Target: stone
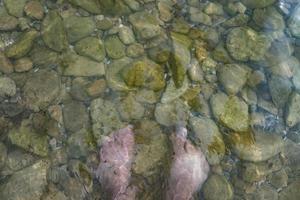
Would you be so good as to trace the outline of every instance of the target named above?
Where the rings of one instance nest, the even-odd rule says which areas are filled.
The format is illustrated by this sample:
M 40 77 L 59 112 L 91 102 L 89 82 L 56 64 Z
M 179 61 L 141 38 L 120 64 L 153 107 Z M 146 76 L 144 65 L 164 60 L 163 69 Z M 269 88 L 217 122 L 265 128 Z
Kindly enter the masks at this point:
M 132 172 L 136 175 L 137 181 L 136 185 L 138 185 L 141 189 L 138 193 L 138 198 L 141 199 L 149 198 L 158 199 L 165 195 L 164 193 L 165 191 L 161 188 L 164 182 L 165 183 L 167 178 L 171 153 L 168 147 L 169 146 L 168 141 L 167 135 L 162 132 L 158 123 L 148 120 L 141 120 L 135 129 L 135 133 L 136 153 L 135 158 L 132 164 Z
M 28 0 L 4 0 L 5 9 L 6 8 L 8 13 L 13 16 L 18 17 L 22 17 L 23 15 L 23 10 L 25 5 L 27 1 Z
M 268 82 L 270 91 L 272 98 L 272 100 L 277 107 L 279 108 L 283 108 L 288 100 L 290 95 L 292 91 L 292 84 L 289 79 L 274 75 L 273 74 Z
M 87 37 L 81 40 L 76 43 L 74 49 L 77 53 L 78 54 L 82 56 L 85 56 L 96 61 L 101 62 L 105 57 L 105 51 L 103 42 L 98 38 L 96 37 Z
M 240 174 L 244 181 L 251 183 L 255 182 L 259 182 L 265 180 L 267 175 L 269 175 L 276 171 L 280 170 L 282 168 L 282 164 L 280 158 L 277 156 L 275 156 L 266 161 L 258 162 L 252 163 L 254 162 L 246 162 L 244 161 L 241 165 Z
M 9 14 L 3 14 L 5 15 L 1 15 L 0 20 L 0 31 L 10 31 L 16 29 L 19 23 L 18 19 L 16 17 L 8 15 Z
M 191 56 L 190 51 L 191 41 L 187 36 L 173 32 L 171 32 L 172 46 L 173 50 L 169 59 L 169 63 L 172 74 L 172 77 L 174 81 L 176 87 L 181 87 L 184 81 L 186 72 L 189 65 L 191 61 Z
M 279 200 L 286 200 L 291 199 L 291 200 L 295 199 L 299 199 L 300 198 L 299 189 L 300 185 L 300 181 L 299 180 L 295 180 L 297 181 L 292 182 L 279 193 Z
M 150 60 L 145 58 L 146 59 L 142 59 L 136 60 L 132 62 L 122 69 L 122 75 L 123 79 L 127 86 L 135 88 L 145 88 L 150 89 L 156 91 L 158 91 L 164 88 L 165 84 L 164 75 L 164 70 L 162 66 Z
M 245 5 L 250 8 L 261 8 L 266 7 L 274 3 L 276 1 L 274 0 L 242 0 L 241 2 Z
M 17 172 L 11 176 L 8 182 L 0 186 L 0 194 L 2 198 L 9 200 L 14 200 L 18 199 L 27 200 L 40 200 L 41 196 L 42 196 L 47 185 L 47 171 L 50 166 L 50 161 L 43 159 L 38 161 L 32 165 Z
M 12 144 L 22 148 L 27 151 L 43 157 L 47 156 L 49 151 L 48 148 L 48 139 L 47 135 L 40 133 L 36 133 L 30 126 L 29 120 L 23 120 L 21 125 L 19 128 L 15 128 L 10 131 L 8 135 L 9 140 Z
M 34 65 L 41 66 L 51 67 L 56 66 L 58 65 L 60 61 L 58 52 L 52 50 L 46 47 L 47 46 L 34 45 L 34 46 L 31 52 L 30 53 L 30 57 Z
M 266 184 L 265 184 L 261 186 L 254 192 L 254 196 L 253 199 L 262 200 L 270 199 L 274 200 L 278 200 L 278 194 L 276 190 L 270 186 Z
M 286 120 L 285 118 L 286 123 L 289 127 L 293 127 L 294 126 L 298 123 L 300 122 L 300 94 L 296 93 L 292 93 L 294 94 L 291 94 L 289 101 L 287 105 L 287 109 Z
M 249 120 L 248 105 L 242 100 L 239 97 L 235 96 L 231 96 L 227 97 L 224 93 L 218 93 L 214 95 L 213 95 L 210 100 L 210 104 L 214 115 L 217 120 L 224 125 L 229 128 L 235 131 L 239 132 L 243 132 L 248 130 L 249 126 Z
M 229 200 L 233 199 L 233 189 L 231 185 L 224 176 L 216 174 L 212 174 L 207 180 L 203 187 L 203 193 L 206 200 Z
M 278 189 L 286 187 L 288 183 L 288 176 L 285 170 L 283 169 L 282 169 L 278 171 L 273 173 L 268 176 L 268 179 L 271 185 Z
M 188 78 L 186 76 L 185 79 L 181 87 L 179 88 L 176 87 L 174 81 L 172 79 L 168 82 L 164 92 L 162 95 L 161 100 L 162 103 L 168 103 L 173 101 L 181 96 L 188 90 L 189 86 Z
M 30 58 L 26 57 L 22 57 L 24 58 L 21 58 L 15 61 L 14 68 L 16 72 L 25 72 L 31 70 L 33 68 L 33 64 Z
M 179 123 L 185 123 L 186 121 L 189 117 L 189 107 L 181 100 L 179 99 L 172 102 L 163 104 L 164 103 L 160 103 L 156 104 L 155 112 L 154 115 L 157 122 L 162 125 L 167 126 L 173 126 L 178 124 Z
M 238 93 L 243 87 L 247 81 L 249 75 L 251 71 L 250 70 L 246 65 L 238 64 L 228 64 L 222 66 L 218 68 L 218 78 L 220 83 L 221 83 L 225 90 L 228 95 L 234 95 Z
M 216 124 L 210 119 L 206 117 L 194 117 L 190 118 L 189 123 L 195 135 L 195 142 L 200 146 L 210 165 L 215 165 L 219 164 L 223 157 L 225 153 L 225 146 L 222 135 L 221 134 Z
M 105 68 L 104 63 L 100 63 L 83 56 L 80 56 L 73 52 L 65 52 L 67 53 L 63 54 L 62 61 L 63 74 L 66 76 L 82 76 L 86 77 L 93 76 L 101 76 L 105 74 Z
M 67 148 L 68 156 L 71 158 L 78 159 L 87 157 L 90 152 L 95 151 L 96 151 L 97 142 L 92 132 L 84 128 L 80 129 L 78 129 L 73 133 L 71 134 L 67 140 L 67 144 L 68 144 Z
M 4 145 L 1 141 L 0 143 L 0 170 L 1 168 L 1 171 L 4 166 L 6 162 L 7 158 L 7 149 L 5 145 L 5 143 Z
M 61 83 L 59 75 L 55 71 L 51 70 L 44 69 L 36 72 L 31 72 L 33 73 L 28 74 L 28 79 L 27 79 L 23 88 L 23 92 L 25 104 L 31 109 L 37 111 L 41 109 L 46 109 L 49 105 L 51 103 L 57 99 L 59 97 L 61 88 Z
M 9 77 L 1 76 L 0 77 L 0 97 L 11 97 L 15 95 L 17 90 L 15 82 L 10 78 Z
M 300 5 L 298 5 L 294 10 L 288 21 L 288 26 L 293 36 L 298 37 L 299 39 L 300 35 L 300 21 L 299 17 L 300 13 Z
M 137 58 L 143 55 L 144 53 L 144 49 L 143 45 L 142 45 L 139 43 L 134 43 L 130 45 L 126 48 L 126 54 L 128 57 Z
M 155 15 L 149 13 L 145 11 L 141 11 L 130 15 L 129 18 L 129 22 L 131 23 L 138 38 L 139 39 L 143 40 L 144 39 L 150 39 L 154 37 L 159 35 L 161 33 L 161 29 L 159 25 L 159 22 Z
M 24 8 L 24 13 L 25 11 L 26 15 L 32 18 L 39 20 L 43 19 L 44 15 L 44 9 L 40 2 L 35 0 L 32 0 L 27 2 Z
M 38 35 L 38 32 L 35 30 L 30 30 L 26 32 L 25 32 L 18 38 L 16 42 L 9 46 L 5 49 L 5 55 L 10 58 L 19 58 L 25 56 L 31 49 L 33 45 L 33 43 L 35 39 Z
M 105 39 L 104 43 L 107 54 L 110 58 L 117 59 L 121 58 L 125 56 L 125 46 L 121 41 L 118 36 L 114 35 L 115 36 L 109 36 L 109 37 Z
M 101 8 L 100 3 L 98 0 L 87 0 L 83 1 L 79 0 L 68 0 L 70 3 L 76 6 L 80 7 L 89 12 L 95 14 L 99 14 L 101 13 L 101 9 L 99 8 Z
M 149 57 L 154 61 L 160 63 L 166 63 L 169 59 L 171 52 L 171 48 L 169 44 L 166 44 L 164 43 L 150 49 L 149 48 L 147 52 Z
M 154 91 L 146 89 L 142 89 L 138 91 L 137 91 L 136 95 L 136 99 L 137 101 L 142 103 L 153 104 L 157 102 L 158 101 L 158 97 L 157 93 L 154 92 Z
M 89 84 L 87 89 L 86 90 L 89 96 L 93 97 L 97 97 L 104 93 L 107 89 L 107 85 L 105 80 L 103 79 L 98 79 L 94 81 L 90 84 Z
M 88 128 L 89 126 L 89 116 L 87 111 L 86 108 L 83 103 L 75 101 L 72 101 L 65 103 L 63 107 L 63 119 L 65 128 L 72 133 L 73 132 L 75 132 L 83 128 Z
M 90 108 L 92 124 L 93 134 L 95 135 L 97 142 L 101 141 L 102 137 L 108 135 L 114 131 L 124 127 L 124 123 L 121 120 L 119 113 L 117 111 L 116 106 L 112 101 L 101 99 L 103 98 L 97 98 L 92 101 L 91 104 Z
M 136 101 L 135 96 L 131 94 L 130 94 L 119 102 L 117 106 L 117 109 L 121 117 L 124 121 L 139 120 L 144 116 L 145 110 L 143 106 L 143 105 Z
M 49 185 L 47 189 L 47 192 L 44 193 L 42 197 L 43 200 L 66 200 L 68 199 L 63 192 L 57 189 L 54 185 L 50 184 Z
M 133 32 L 131 28 L 127 26 L 122 26 L 122 28 L 121 26 L 118 34 L 120 39 L 123 43 L 127 45 L 130 44 L 134 43 L 135 41 L 135 37 Z
M 239 61 L 246 61 L 250 60 L 253 61 L 257 61 L 262 60 L 264 55 L 271 45 L 271 42 L 269 38 L 263 34 L 258 33 L 252 29 L 248 27 L 237 27 L 239 28 L 235 28 L 230 31 L 227 37 L 226 44 L 228 50 L 231 56 L 235 59 Z
M 106 77 L 107 83 L 109 88 L 115 91 L 127 91 L 132 90 L 125 82 L 120 74 L 121 74 L 122 70 L 132 62 L 132 59 L 128 58 L 129 57 L 124 57 L 124 58 L 116 60 L 114 60 L 107 66 L 106 71 Z
M 209 15 L 222 15 L 224 14 L 223 7 L 222 5 L 217 3 L 210 2 L 205 6 L 204 11 L 205 13 Z
M 96 27 L 95 28 L 95 23 L 92 17 L 80 17 L 75 15 L 71 15 L 69 16 L 68 16 L 63 19 L 63 23 L 67 33 L 68 39 L 69 42 L 72 43 L 76 42 L 83 38 L 88 36 L 92 33 L 93 33 Z
M 240 159 L 255 162 L 265 161 L 276 155 L 282 151 L 283 149 L 283 141 L 280 135 L 270 134 L 258 132 L 252 133 L 246 132 L 244 133 L 230 133 L 229 138 L 232 150 Z
M 41 31 L 42 33 L 42 37 L 46 45 L 47 46 L 51 49 L 55 51 L 61 52 L 63 50 L 67 47 L 67 39 L 66 32 L 64 26 L 63 21 L 61 17 L 57 11 L 50 11 L 46 16 L 42 23 L 42 27 Z
M 196 59 L 192 59 L 191 62 L 189 70 L 188 68 L 188 73 L 189 77 L 192 81 L 199 82 L 205 81 L 204 80 L 204 76 L 203 78 L 204 74 L 202 68 L 201 68 L 199 63 Z
M 210 16 L 203 12 L 199 9 L 198 8 L 190 7 L 189 11 L 190 19 L 193 23 L 196 23 L 205 25 L 209 26 L 212 25 L 212 20 Z
M 244 14 L 237 14 L 237 15 L 229 19 L 222 24 L 224 27 L 229 28 L 233 27 L 246 26 L 248 22 L 250 19 L 250 17 L 248 15 Z
M 285 28 L 285 22 L 282 15 L 277 11 L 275 7 L 266 7 L 268 8 L 256 9 L 254 10 L 253 17 L 254 22 L 260 27 L 264 29 L 279 30 L 281 30 Z
M 102 13 L 106 14 L 107 15 L 118 16 L 127 15 L 131 13 L 132 12 L 129 7 L 131 6 L 133 8 L 138 4 L 135 0 L 131 0 L 124 1 L 122 0 L 118 1 L 106 0 L 102 0 L 100 1 L 99 1 Z M 136 9 L 132 9 L 135 10 L 137 10 Z

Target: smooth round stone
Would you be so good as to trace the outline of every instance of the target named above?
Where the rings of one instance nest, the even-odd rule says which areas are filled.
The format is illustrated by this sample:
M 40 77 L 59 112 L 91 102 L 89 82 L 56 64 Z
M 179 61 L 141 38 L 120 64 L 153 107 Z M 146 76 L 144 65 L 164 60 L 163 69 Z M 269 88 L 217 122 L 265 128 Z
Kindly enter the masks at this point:
M 118 36 L 111 36 L 104 40 L 104 42 L 106 51 L 108 56 L 114 59 L 118 59 L 124 57 L 125 55 L 125 46 L 120 40 Z
M 252 133 L 246 132 L 244 133 L 230 133 L 229 137 L 232 150 L 240 159 L 254 162 L 265 161 L 281 152 L 283 149 L 283 141 L 281 137 L 279 135 L 257 132 L 252 135 Z
M 233 197 L 233 189 L 231 185 L 224 176 L 223 176 L 216 174 L 212 174 L 208 179 L 204 185 L 203 188 L 203 192 L 205 199 L 206 200 L 231 200 Z
M 14 67 L 15 71 L 18 72 L 22 72 L 29 71 L 31 68 L 32 70 L 33 64 L 30 58 L 26 57 L 23 58 L 19 58 L 21 59 L 16 60 Z
M 298 123 L 300 122 L 300 94 L 296 93 L 293 93 L 291 96 L 287 106 L 286 123 L 289 127 L 293 127 L 294 126 Z

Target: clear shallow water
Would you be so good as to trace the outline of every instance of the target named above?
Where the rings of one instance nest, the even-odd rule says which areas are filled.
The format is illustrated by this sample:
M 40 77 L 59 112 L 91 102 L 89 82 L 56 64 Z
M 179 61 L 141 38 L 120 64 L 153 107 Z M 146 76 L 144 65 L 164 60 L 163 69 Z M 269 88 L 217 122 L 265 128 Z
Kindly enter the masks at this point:
M 169 199 L 173 195 L 184 195 L 180 199 L 185 200 L 189 193 L 196 199 L 214 200 L 234 199 L 299 200 L 300 132 L 300 50 L 299 46 L 300 30 L 300 3 L 295 0 L 187 1 L 163 0 L 87 0 L 52 1 L 44 0 L 2 0 L 0 7 L 0 199 L 20 200 L 53 199 L 101 199 L 122 198 L 118 194 L 125 195 L 124 199 Z M 124 135 L 118 135 L 118 130 L 122 130 L 130 124 L 132 128 Z M 191 180 L 191 170 L 198 174 L 198 179 Z M 210 169 L 206 170 L 206 161 Z

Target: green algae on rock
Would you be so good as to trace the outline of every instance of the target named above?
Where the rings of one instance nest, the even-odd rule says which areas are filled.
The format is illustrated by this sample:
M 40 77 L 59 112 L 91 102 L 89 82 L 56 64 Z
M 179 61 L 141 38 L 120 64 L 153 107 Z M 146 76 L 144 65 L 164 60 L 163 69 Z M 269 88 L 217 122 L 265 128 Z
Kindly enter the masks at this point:
M 38 35 L 38 32 L 35 30 L 29 30 L 21 35 L 17 40 L 16 42 L 6 48 L 5 53 L 6 56 L 10 58 L 19 58 L 25 56 L 31 49 L 33 45 L 33 43 L 35 39 Z
M 125 82 L 129 87 L 138 87 L 147 88 L 156 91 L 161 90 L 165 85 L 164 75 L 164 71 L 163 67 L 148 59 L 141 59 L 143 60 L 138 60 L 134 61 L 123 69 L 122 72 L 121 72 Z
M 191 61 L 190 49 L 191 45 L 191 41 L 187 36 L 173 32 L 171 32 L 171 36 L 173 48 L 172 49 L 173 51 L 170 56 L 169 61 L 170 68 L 172 73 L 172 77 L 174 81 L 176 87 L 181 87 L 184 81 L 185 75 L 188 67 Z
M 43 21 L 42 26 L 42 37 L 46 45 L 47 46 L 51 49 L 55 51 L 61 52 L 63 50 L 67 47 L 67 38 L 63 22 L 61 17 L 57 11 L 50 11 L 47 15 Z
M 281 14 L 277 11 L 275 7 L 268 7 L 266 8 L 260 9 L 256 9 L 254 10 L 253 19 L 257 25 L 264 29 L 279 30 L 283 30 L 285 27 L 285 23 L 283 18 Z
M 208 179 L 206 182 L 203 187 L 203 193 L 206 200 L 229 200 L 233 199 L 233 188 L 229 181 L 227 181 L 226 177 L 221 175 L 216 174 L 212 174 Z
M 127 96 L 118 103 L 117 108 L 122 119 L 126 121 L 136 120 L 140 120 L 144 115 L 145 111 L 145 109 L 142 104 L 137 101 L 132 93 L 129 93 Z
M 257 61 L 262 60 L 264 55 L 271 45 L 271 41 L 266 35 L 259 33 L 248 27 L 240 27 L 236 28 L 233 28 L 229 33 L 227 37 L 226 45 L 229 52 L 231 56 L 235 59 L 239 61 L 246 61 L 250 60 L 253 61 Z
M 17 90 L 15 82 L 10 78 L 9 77 L 1 76 L 0 77 L 0 97 L 10 96 L 8 97 L 10 97 L 15 95 Z
M 9 132 L 8 137 L 11 142 L 11 143 L 37 155 L 42 156 L 47 156 L 49 151 L 48 148 L 48 138 L 46 134 L 41 133 L 37 133 L 29 126 L 31 126 L 29 120 L 23 120 L 21 126 L 18 128 L 13 129 Z
M 235 96 L 229 96 L 229 97 L 223 93 L 217 93 L 212 96 L 210 100 L 210 104 L 214 115 L 217 120 L 224 125 L 229 128 L 236 131 L 241 132 L 247 131 L 249 128 L 249 120 L 248 105 L 242 100 L 239 97 Z
M 23 15 L 23 10 L 25 5 L 27 1 L 28 0 L 4 0 L 4 4 L 9 14 L 16 17 L 22 17 Z

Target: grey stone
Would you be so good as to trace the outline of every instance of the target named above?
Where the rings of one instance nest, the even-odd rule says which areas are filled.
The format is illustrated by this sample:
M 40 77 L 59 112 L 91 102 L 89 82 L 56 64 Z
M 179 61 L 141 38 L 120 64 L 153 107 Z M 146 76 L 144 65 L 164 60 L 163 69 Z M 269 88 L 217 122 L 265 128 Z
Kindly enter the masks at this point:
M 28 74 L 28 78 L 23 88 L 23 92 L 25 100 L 26 105 L 31 109 L 36 110 L 42 109 L 46 109 L 48 105 L 59 97 L 61 87 L 61 83 L 60 78 L 56 72 L 52 70 L 43 69 L 36 72 L 31 72 L 33 73 Z
M 295 125 L 300 122 L 300 94 L 296 93 L 293 93 L 290 97 L 290 99 L 287 106 L 287 110 L 286 119 L 285 118 L 286 124 L 290 127 L 291 127 Z
M 35 164 L 13 174 L 8 181 L 8 182 L 0 186 L 0 194 L 1 198 L 8 200 L 15 200 L 19 199 L 26 200 L 40 200 L 41 197 L 47 185 L 47 171 L 51 163 L 47 160 L 38 160 Z
M 294 10 L 291 16 L 288 21 L 288 26 L 293 36 L 298 37 L 300 37 L 300 21 L 299 17 L 300 13 L 300 5 L 298 5 Z
M 266 7 L 268 8 L 259 9 L 255 9 L 253 15 L 253 19 L 255 23 L 259 26 L 264 29 L 279 30 L 281 30 L 285 28 L 285 22 L 282 15 L 277 11 L 275 7 Z
M 116 106 L 112 101 L 101 99 L 103 98 L 96 98 L 98 99 L 94 99 L 91 103 L 90 109 L 91 113 L 92 125 L 93 132 L 98 142 L 103 138 L 100 137 L 109 135 L 112 132 L 118 130 L 124 126 L 125 126 L 123 122 L 121 120 L 116 108 Z
M 65 103 L 63 107 L 63 116 L 64 124 L 66 129 L 71 132 L 75 132 L 83 128 L 88 128 L 89 124 L 89 117 L 86 108 L 83 103 L 75 101 L 71 101 L 66 103 Z
M 123 43 L 127 45 L 135 42 L 135 39 L 134 34 L 131 28 L 127 26 L 122 26 L 122 28 L 121 26 L 118 34 L 120 39 Z
M 0 78 L 0 97 L 6 97 L 6 96 L 10 97 L 15 95 L 16 93 L 16 85 L 14 81 L 11 78 L 3 76 L 1 77 Z
M 173 126 L 179 123 L 186 123 L 186 121 L 189 117 L 189 107 L 181 100 L 179 99 L 172 102 L 166 103 L 165 104 L 161 103 L 156 104 L 155 113 L 154 113 L 156 121 L 160 124 L 166 126 Z
M 278 108 L 282 108 L 288 100 L 289 96 L 292 91 L 292 84 L 289 79 L 274 75 L 272 75 L 268 83 L 273 102 Z
M 190 118 L 189 123 L 191 125 L 192 129 L 195 134 L 195 141 L 199 146 L 200 144 L 201 149 L 204 153 L 209 163 L 209 164 L 214 165 L 219 164 L 223 157 L 225 153 L 225 146 L 222 135 L 221 134 L 216 124 L 211 119 L 204 117 L 194 117 Z
M 119 113 L 122 119 L 126 121 L 136 120 L 140 120 L 144 115 L 145 111 L 145 109 L 142 104 L 137 101 L 136 100 L 134 95 L 132 94 L 128 94 L 128 96 L 121 100 L 117 107 Z
M 239 64 L 226 64 L 228 65 L 224 65 L 218 68 L 218 77 L 220 82 L 225 89 L 226 93 L 230 95 L 234 95 L 240 91 L 245 84 L 248 78 L 250 72 L 251 72 L 249 68 L 245 65 Z

